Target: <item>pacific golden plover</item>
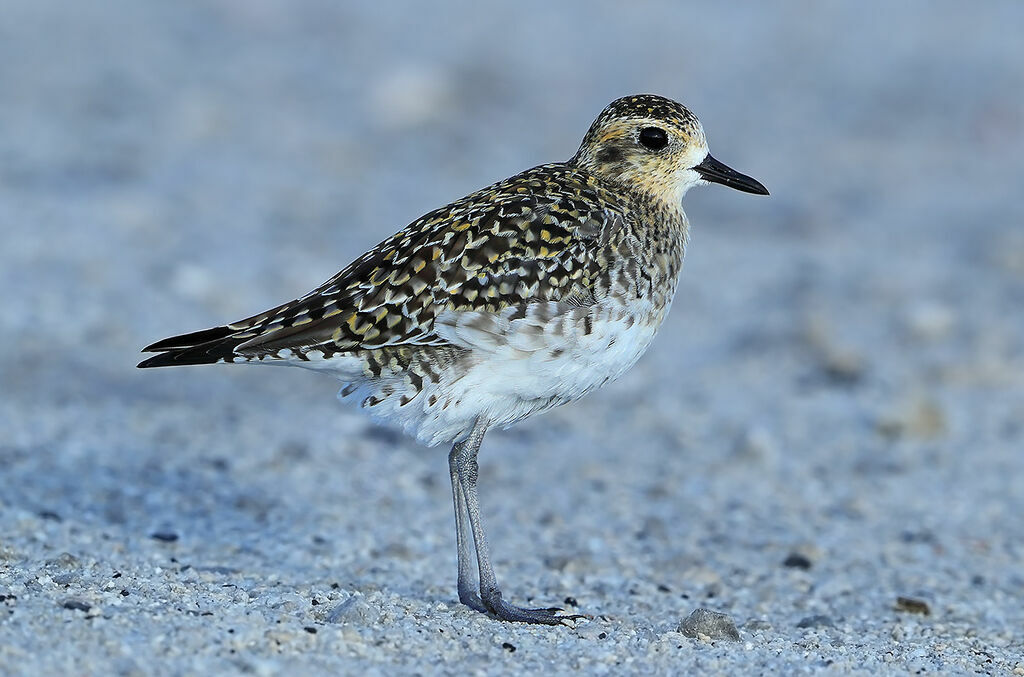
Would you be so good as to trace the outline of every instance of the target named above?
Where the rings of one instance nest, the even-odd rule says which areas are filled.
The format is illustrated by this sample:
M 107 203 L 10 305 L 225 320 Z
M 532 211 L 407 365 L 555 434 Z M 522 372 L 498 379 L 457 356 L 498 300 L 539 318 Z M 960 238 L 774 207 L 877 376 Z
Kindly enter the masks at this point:
M 555 608 L 521 608 L 504 600 L 492 568 L 477 497 L 477 453 L 488 428 L 509 426 L 534 414 L 574 400 L 620 376 L 646 351 L 671 305 L 688 238 L 688 223 L 680 201 L 691 186 L 713 182 L 754 194 L 769 194 L 759 182 L 726 166 L 710 156 L 701 123 L 685 106 L 657 95 L 637 95 L 614 100 L 595 120 L 571 160 L 532 168 L 431 212 L 371 249 L 315 290 L 302 297 L 238 322 L 158 341 L 143 350 L 161 353 L 142 362 L 139 367 L 224 363 L 283 364 L 323 371 L 345 382 L 339 397 L 358 396 L 364 408 L 382 419 L 396 423 L 426 445 L 453 444 L 448 458 L 456 517 L 459 598 L 462 603 L 506 621 L 555 624 L 574 618 Z M 475 546 L 478 580 L 472 573 L 470 539 Z

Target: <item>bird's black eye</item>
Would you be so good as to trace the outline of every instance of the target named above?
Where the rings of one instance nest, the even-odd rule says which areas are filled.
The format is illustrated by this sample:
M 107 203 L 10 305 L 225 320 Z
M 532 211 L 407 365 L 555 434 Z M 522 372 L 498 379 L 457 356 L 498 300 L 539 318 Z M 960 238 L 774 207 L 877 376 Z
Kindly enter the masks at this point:
M 655 151 L 663 149 L 668 143 L 668 135 L 663 129 L 656 127 L 648 127 L 641 130 L 639 136 L 639 141 L 644 147 Z

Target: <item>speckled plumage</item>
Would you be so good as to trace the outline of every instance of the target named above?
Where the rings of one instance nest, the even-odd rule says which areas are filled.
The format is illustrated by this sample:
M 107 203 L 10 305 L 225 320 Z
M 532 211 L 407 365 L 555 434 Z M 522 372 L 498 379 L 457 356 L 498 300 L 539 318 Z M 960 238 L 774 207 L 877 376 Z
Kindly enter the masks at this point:
M 567 162 L 537 166 L 429 213 L 378 245 L 308 295 L 236 323 L 160 341 L 145 349 L 161 353 L 139 365 L 145 367 L 222 362 L 285 364 L 326 371 L 345 381 L 342 396 L 354 396 L 376 416 L 398 423 L 425 444 L 478 442 L 488 426 L 507 426 L 532 414 L 578 398 L 620 375 L 645 352 L 671 305 L 688 238 L 688 223 L 680 202 L 688 187 L 715 180 L 751 192 L 766 192 L 758 183 L 723 166 L 709 156 L 701 124 L 686 107 L 662 97 L 642 95 L 615 100 L 592 124 L 576 154 Z M 462 547 L 460 539 L 460 599 L 462 595 Z

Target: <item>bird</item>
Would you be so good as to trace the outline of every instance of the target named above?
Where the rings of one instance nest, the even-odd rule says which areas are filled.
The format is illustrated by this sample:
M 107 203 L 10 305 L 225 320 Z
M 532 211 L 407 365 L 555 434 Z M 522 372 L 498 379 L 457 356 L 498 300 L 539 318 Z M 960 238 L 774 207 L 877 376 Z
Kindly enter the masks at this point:
M 219 363 L 292 365 L 322 372 L 342 381 L 341 400 L 353 399 L 376 418 L 400 427 L 426 446 L 451 445 L 448 458 L 455 516 L 459 602 L 499 620 L 548 625 L 571 624 L 580 617 L 556 607 L 527 608 L 505 600 L 493 569 L 478 498 L 478 452 L 489 428 L 505 428 L 530 416 L 573 401 L 624 374 L 650 346 L 672 303 L 689 238 L 689 224 L 681 203 L 691 186 L 716 183 L 752 194 L 769 195 L 763 184 L 726 166 L 711 156 L 701 122 L 686 106 L 659 95 L 641 94 L 617 98 L 596 117 L 570 160 L 536 166 L 430 212 L 375 246 L 307 295 L 239 321 L 158 341 L 142 350 L 157 353 L 137 365 L 142 368 Z

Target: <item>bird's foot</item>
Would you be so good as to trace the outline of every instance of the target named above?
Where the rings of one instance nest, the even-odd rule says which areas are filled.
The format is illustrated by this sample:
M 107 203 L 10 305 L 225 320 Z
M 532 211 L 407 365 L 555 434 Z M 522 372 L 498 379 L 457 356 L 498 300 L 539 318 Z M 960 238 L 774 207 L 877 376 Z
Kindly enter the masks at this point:
M 548 625 L 573 625 L 576 619 L 585 618 L 585 616 L 577 614 L 567 614 L 559 607 L 541 608 L 524 608 L 505 602 L 499 589 L 492 588 L 481 592 L 481 597 L 478 601 L 492 614 L 500 620 L 511 622 L 518 622 Z
M 484 604 L 479 595 L 472 589 L 460 585 L 458 591 L 459 601 L 466 606 L 476 611 L 484 613 L 488 613 L 489 609 Z

